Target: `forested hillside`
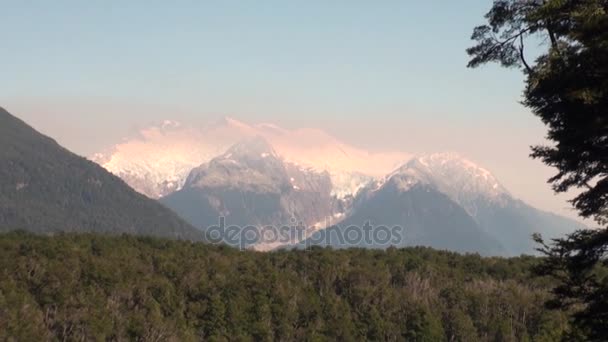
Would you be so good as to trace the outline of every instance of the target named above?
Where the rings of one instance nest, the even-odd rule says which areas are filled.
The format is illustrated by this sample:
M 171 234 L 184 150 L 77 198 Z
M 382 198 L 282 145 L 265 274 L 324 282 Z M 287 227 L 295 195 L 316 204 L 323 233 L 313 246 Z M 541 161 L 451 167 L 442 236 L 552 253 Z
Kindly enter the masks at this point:
M 544 310 L 542 304 L 547 298 L 548 280 L 531 277 L 529 270 L 538 260 L 531 257 L 507 259 L 462 255 L 423 248 L 389 249 L 385 251 L 356 249 L 335 251 L 327 249 L 266 253 L 244 252 L 229 248 L 189 242 L 130 236 L 64 235 L 46 237 L 20 233 L 0 234 L 0 340 L 36 341 L 45 340 L 132 340 L 165 341 L 225 340 L 244 341 L 340 340 L 465 341 L 556 341 L 567 326 L 565 314 Z
M 189 225 L 172 212 L 157 202 L 135 192 L 120 179 L 96 164 L 74 154 L 57 144 L 54 140 L 39 133 L 29 126 L 0 107 L 0 232 L 22 229 L 39 233 L 74 232 L 127 233 L 196 240 L 203 240 L 203 234 Z

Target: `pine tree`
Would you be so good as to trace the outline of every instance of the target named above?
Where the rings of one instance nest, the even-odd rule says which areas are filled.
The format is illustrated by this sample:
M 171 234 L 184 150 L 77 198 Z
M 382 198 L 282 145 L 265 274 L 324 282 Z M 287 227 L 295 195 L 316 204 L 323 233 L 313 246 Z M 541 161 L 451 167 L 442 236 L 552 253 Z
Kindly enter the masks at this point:
M 531 156 L 557 169 L 557 174 L 548 180 L 557 193 L 577 189 L 581 192 L 570 201 L 582 217 L 591 218 L 604 227 L 608 224 L 608 0 L 495 0 L 492 9 L 486 14 L 487 24 L 475 28 L 472 37 L 478 44 L 467 50 L 471 58 L 468 67 L 475 67 L 490 62 L 497 62 L 506 67 L 520 67 L 527 78 L 523 104 L 542 120 L 548 128 L 547 138 L 552 142 L 553 146 L 533 146 Z M 608 279 L 601 275 L 601 269 L 607 267 L 608 229 L 580 231 L 551 243 L 545 243 L 540 236 L 533 237 L 540 245 L 539 250 L 548 257 L 537 270 L 538 274 L 556 276 L 561 282 L 554 290 L 555 298 L 549 304 L 554 308 L 565 309 L 578 308 L 573 318 L 577 331 L 568 338 L 572 339 L 582 335 L 587 340 L 604 340 L 608 334 Z M 533 63 L 526 59 L 525 46 L 530 42 L 547 41 L 546 49 Z

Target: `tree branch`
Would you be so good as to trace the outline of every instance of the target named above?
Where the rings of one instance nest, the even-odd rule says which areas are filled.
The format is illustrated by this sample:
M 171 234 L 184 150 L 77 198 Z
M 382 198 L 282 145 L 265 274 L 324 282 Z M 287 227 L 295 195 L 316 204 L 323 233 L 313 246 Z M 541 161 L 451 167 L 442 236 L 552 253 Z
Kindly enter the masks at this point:
M 519 35 L 520 41 L 520 45 L 519 49 L 520 59 L 525 67 L 527 71 L 529 74 L 533 74 L 534 72 L 525 59 L 524 49 L 523 34 L 521 34 Z
M 547 22 L 546 27 L 551 44 L 552 48 L 557 52 L 558 56 L 562 56 L 561 52 L 559 48 L 559 42 L 552 28 L 552 26 L 551 22 Z

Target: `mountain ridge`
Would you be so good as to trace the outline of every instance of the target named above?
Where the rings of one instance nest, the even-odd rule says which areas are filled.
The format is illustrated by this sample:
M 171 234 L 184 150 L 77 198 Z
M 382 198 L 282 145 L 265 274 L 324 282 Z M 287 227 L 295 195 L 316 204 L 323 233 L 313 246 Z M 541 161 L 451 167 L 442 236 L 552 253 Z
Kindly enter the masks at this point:
M 403 177 L 400 181 L 410 186 L 420 183 L 429 185 L 446 195 L 465 210 L 485 232 L 493 236 L 497 241 L 501 241 L 509 255 L 517 255 L 534 252 L 536 247 L 531 238 L 532 234 L 539 233 L 549 239 L 562 236 L 584 226 L 580 222 L 534 208 L 523 201 L 514 197 L 489 171 L 455 153 L 439 153 L 414 158 L 386 178 Z
M 21 120 L 0 107 L 0 230 L 5 231 L 22 229 L 39 233 L 70 232 L 91 232 L 121 234 L 139 234 L 200 241 L 204 239 L 203 235 L 165 207 L 132 190 L 123 180 L 111 174 L 100 166 L 67 150 L 51 138 L 41 134 Z
M 334 194 L 340 197 L 352 195 L 374 177 L 381 177 L 410 158 L 410 154 L 399 152 L 371 152 L 349 145 L 318 129 L 302 128 L 289 130 L 270 123 L 249 124 L 227 117 L 215 122 L 201 127 L 197 127 L 174 123 L 169 130 L 162 130 L 162 123 L 144 128 L 137 134 L 110 148 L 104 153 L 97 153 L 90 158 L 122 178 L 135 189 L 151 198 L 159 198 L 181 189 L 190 171 L 196 167 L 222 154 L 231 146 L 242 140 L 259 136 L 268 141 L 285 161 L 306 168 L 314 169 L 319 172 L 329 171 L 334 184 Z
M 143 162 L 150 171 L 165 163 L 187 161 L 181 166 L 181 176 L 163 180 L 161 176 L 153 181 L 163 189 L 159 194 L 163 202 L 177 198 L 173 194 L 179 193 L 184 196 L 178 205 L 173 201 L 169 206 L 183 215 L 181 205 L 196 215 L 186 216 L 189 222 L 199 227 L 210 224 L 211 218 L 225 212 L 207 205 L 223 201 L 217 199 L 238 196 L 238 190 L 255 193 L 254 186 L 270 187 L 256 193 L 282 193 L 271 189 L 298 187 L 287 180 L 277 183 L 263 176 L 264 172 L 240 173 L 242 178 L 250 177 L 239 187 L 235 179 L 229 182 L 229 173 L 215 179 L 222 187 L 211 190 L 209 186 L 185 189 L 195 171 L 206 165 L 217 164 L 213 167 L 217 170 L 219 163 L 234 163 L 228 151 L 242 145 L 251 150 L 251 140 L 262 139 L 268 152 L 257 151 L 253 154 L 268 153 L 295 172 L 327 173 L 330 179 L 320 182 L 331 189 L 329 193 L 309 200 L 326 208 L 340 207 L 338 211 L 323 210 L 325 216 L 309 215 L 316 220 L 313 231 L 326 228 L 323 222 L 333 225 L 354 215 L 353 208 L 390 180 L 393 186 L 405 192 L 418 183 L 423 184 L 448 197 L 451 202 L 463 208 L 475 223 L 464 225 L 481 227 L 481 234 L 506 244 L 499 249 L 513 255 L 534 252 L 534 245 L 530 238 L 533 233 L 539 232 L 550 238 L 570 232 L 581 225 L 574 221 L 544 213 L 515 198 L 490 171 L 454 152 L 413 155 L 407 153 L 393 154 L 374 154 L 348 146 L 320 130 L 308 128 L 289 130 L 270 123 L 247 124 L 232 118 L 225 118 L 197 130 L 189 126 L 170 121 L 142 130 L 142 141 L 136 143 L 129 139 L 123 147 L 130 153 L 118 153 L 113 157 L 134 162 L 136 167 L 132 174 L 126 162 L 121 177 L 138 189 L 138 163 Z M 252 201 L 249 207 L 233 207 L 232 212 L 239 210 L 257 217 Z M 203 218 L 197 212 L 196 202 L 204 201 L 201 211 L 216 214 Z M 280 201 L 282 194 L 274 200 L 276 212 L 282 212 Z M 286 222 L 269 222 L 256 218 L 249 223 L 282 224 Z M 135 151 L 145 153 L 137 153 L 144 159 L 130 158 Z M 190 152 L 191 159 L 181 157 L 185 151 Z M 176 169 L 169 168 L 167 174 L 175 173 Z M 210 183 L 212 179 L 207 173 L 205 180 Z M 285 221 L 288 215 L 284 213 L 279 215 Z M 246 215 L 237 220 L 246 223 Z M 203 160 L 188 170 L 196 160 Z M 184 204 L 186 197 L 193 203 Z M 228 189 L 234 193 L 228 197 Z M 313 219 L 305 220 L 310 225 Z M 209 201 L 209 191 L 213 200 Z M 142 181 L 147 184 L 154 182 Z
M 228 225 L 238 226 L 242 228 L 254 226 L 260 228 L 271 226 L 276 228 L 300 223 L 306 226 L 311 226 L 334 214 L 336 198 L 330 195 L 331 183 L 329 174 L 302 168 L 284 161 L 262 137 L 246 140 L 231 147 L 223 154 L 192 170 L 183 188 L 159 200 L 175 211 L 192 224 L 204 230 L 219 222 L 221 216 Z M 247 242 L 247 247 L 254 244 Z

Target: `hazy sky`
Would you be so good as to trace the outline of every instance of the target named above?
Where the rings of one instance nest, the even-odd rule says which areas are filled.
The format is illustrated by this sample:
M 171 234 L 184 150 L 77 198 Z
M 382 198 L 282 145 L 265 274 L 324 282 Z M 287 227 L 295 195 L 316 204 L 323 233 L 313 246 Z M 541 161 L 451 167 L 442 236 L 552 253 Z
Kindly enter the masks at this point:
M 349 142 L 370 149 L 398 149 L 411 152 L 457 151 L 491 170 L 516 195 L 541 208 L 572 216 L 563 196 L 555 197 L 545 181 L 554 172 L 528 157 L 530 145 L 542 142 L 545 131 L 541 123 L 518 103 L 523 85 L 519 71 L 490 66 L 475 70 L 467 69 L 465 48 L 471 45 L 469 38 L 473 26 L 483 23 L 483 14 L 489 9 L 492 0 L 432 1 L 156 1 L 0 1 L 0 105 L 79 154 L 88 155 L 117 141 L 136 127 L 167 118 L 196 123 L 227 115 L 248 122 L 271 122 L 290 127 L 320 127 Z

